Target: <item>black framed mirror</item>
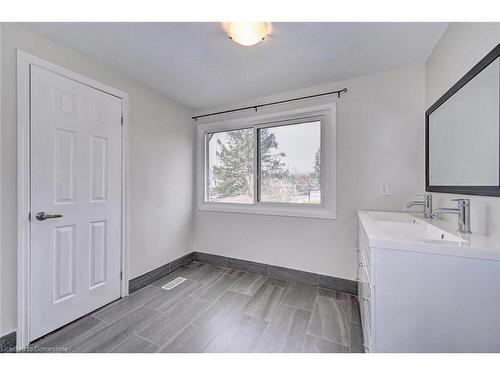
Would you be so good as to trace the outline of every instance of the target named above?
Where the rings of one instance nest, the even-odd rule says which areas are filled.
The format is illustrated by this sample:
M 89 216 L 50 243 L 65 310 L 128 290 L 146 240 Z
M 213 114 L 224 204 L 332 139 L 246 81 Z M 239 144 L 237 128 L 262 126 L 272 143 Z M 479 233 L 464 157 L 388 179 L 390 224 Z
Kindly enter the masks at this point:
M 487 196 L 500 196 L 500 43 L 477 64 L 426 111 L 425 119 L 426 191 Z

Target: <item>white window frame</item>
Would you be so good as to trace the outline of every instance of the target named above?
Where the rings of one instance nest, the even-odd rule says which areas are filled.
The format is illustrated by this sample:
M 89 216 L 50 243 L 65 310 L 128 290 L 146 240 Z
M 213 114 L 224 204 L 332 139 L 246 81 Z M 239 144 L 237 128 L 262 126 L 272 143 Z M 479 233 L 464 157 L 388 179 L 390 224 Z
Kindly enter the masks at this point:
M 270 113 L 241 117 L 233 119 L 200 124 L 197 129 L 197 210 L 270 215 L 330 219 L 336 219 L 336 103 L 328 104 Z M 266 128 L 272 126 L 288 125 L 302 122 L 321 118 L 321 175 L 320 179 L 321 191 L 321 204 L 280 203 L 274 202 L 259 202 L 257 195 L 258 178 L 254 178 L 254 204 L 215 202 L 207 201 L 208 148 L 206 140 L 208 133 L 219 132 L 249 128 Z M 254 162 L 254 175 L 257 177 L 257 162 Z M 257 146 L 253 157 L 257 158 Z

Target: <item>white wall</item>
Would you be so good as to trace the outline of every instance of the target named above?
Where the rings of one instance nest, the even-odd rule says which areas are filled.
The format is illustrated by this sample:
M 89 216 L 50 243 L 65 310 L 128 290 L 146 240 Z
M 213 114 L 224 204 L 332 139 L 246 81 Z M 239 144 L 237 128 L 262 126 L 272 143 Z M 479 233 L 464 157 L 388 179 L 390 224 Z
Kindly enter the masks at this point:
M 15 331 L 16 322 L 16 135 L 16 48 L 20 49 L 129 93 L 130 121 L 129 173 L 130 177 L 130 245 L 129 270 L 131 279 L 193 250 L 192 237 L 193 216 L 192 205 L 193 177 L 193 151 L 194 129 L 190 119 L 192 111 L 154 92 L 143 85 L 116 73 L 110 69 L 99 65 L 88 58 L 54 43 L 22 27 L 12 24 L 3 24 L 1 39 L 1 95 L 3 111 L 1 115 L 1 185 L 0 278 L 0 336 Z
M 426 85 L 425 89 L 426 107 L 427 109 L 500 42 L 500 23 L 451 23 L 434 49 L 425 66 L 425 79 Z M 500 198 L 494 197 L 487 197 L 467 196 L 471 201 L 471 228 L 474 233 L 500 236 Z M 448 201 L 459 196 L 448 194 L 433 194 L 435 208 L 445 206 L 455 206 L 456 202 Z M 443 215 L 440 220 L 456 221 L 456 217 Z M 425 165 L 425 157 L 423 153 L 419 169 L 424 171 Z M 422 188 L 425 188 L 425 181 L 422 181 Z M 421 144 L 422 150 L 425 144 Z
M 233 105 L 260 103 L 346 87 L 350 90 L 339 99 L 332 97 L 306 101 L 305 105 L 324 103 L 333 100 L 337 101 L 337 220 L 330 220 L 200 211 L 196 211 L 195 250 L 309 271 L 349 279 L 355 279 L 356 209 L 381 209 L 404 210 L 407 202 L 417 193 L 423 179 L 423 171 L 416 173 L 422 157 L 420 146 L 424 140 L 424 66 L 420 65 L 274 96 Z M 380 183 L 390 183 L 391 195 L 382 197 L 379 193 Z M 281 105 L 272 110 L 289 109 L 292 105 Z

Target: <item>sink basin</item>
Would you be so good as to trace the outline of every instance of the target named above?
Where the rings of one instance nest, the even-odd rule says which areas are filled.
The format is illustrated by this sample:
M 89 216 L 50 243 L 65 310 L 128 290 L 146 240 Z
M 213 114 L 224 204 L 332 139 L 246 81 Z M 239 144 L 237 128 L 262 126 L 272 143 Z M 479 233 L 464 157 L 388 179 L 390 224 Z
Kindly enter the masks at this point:
M 416 220 L 420 221 L 420 220 L 406 213 L 400 212 L 391 212 L 375 211 L 371 211 L 366 213 L 374 220 L 378 222 L 378 221 L 391 222 L 408 223 L 412 223 L 416 221 Z
M 379 220 L 377 224 L 381 230 L 388 236 L 395 238 L 413 241 L 434 242 L 463 242 L 464 240 L 454 235 L 440 229 L 432 225 L 417 219 L 411 222 L 403 222 Z
M 385 237 L 397 240 L 402 240 L 444 244 L 463 243 L 468 241 L 437 227 L 423 220 L 404 212 L 393 212 L 371 211 L 366 213 L 374 222 L 376 226 Z

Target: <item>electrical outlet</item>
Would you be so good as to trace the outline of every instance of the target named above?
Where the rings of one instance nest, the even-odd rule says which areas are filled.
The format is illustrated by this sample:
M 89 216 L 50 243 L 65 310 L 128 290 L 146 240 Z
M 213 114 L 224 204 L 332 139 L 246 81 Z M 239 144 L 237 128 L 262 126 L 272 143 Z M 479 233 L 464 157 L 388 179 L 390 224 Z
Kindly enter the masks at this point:
M 380 195 L 390 195 L 390 184 L 380 184 Z

